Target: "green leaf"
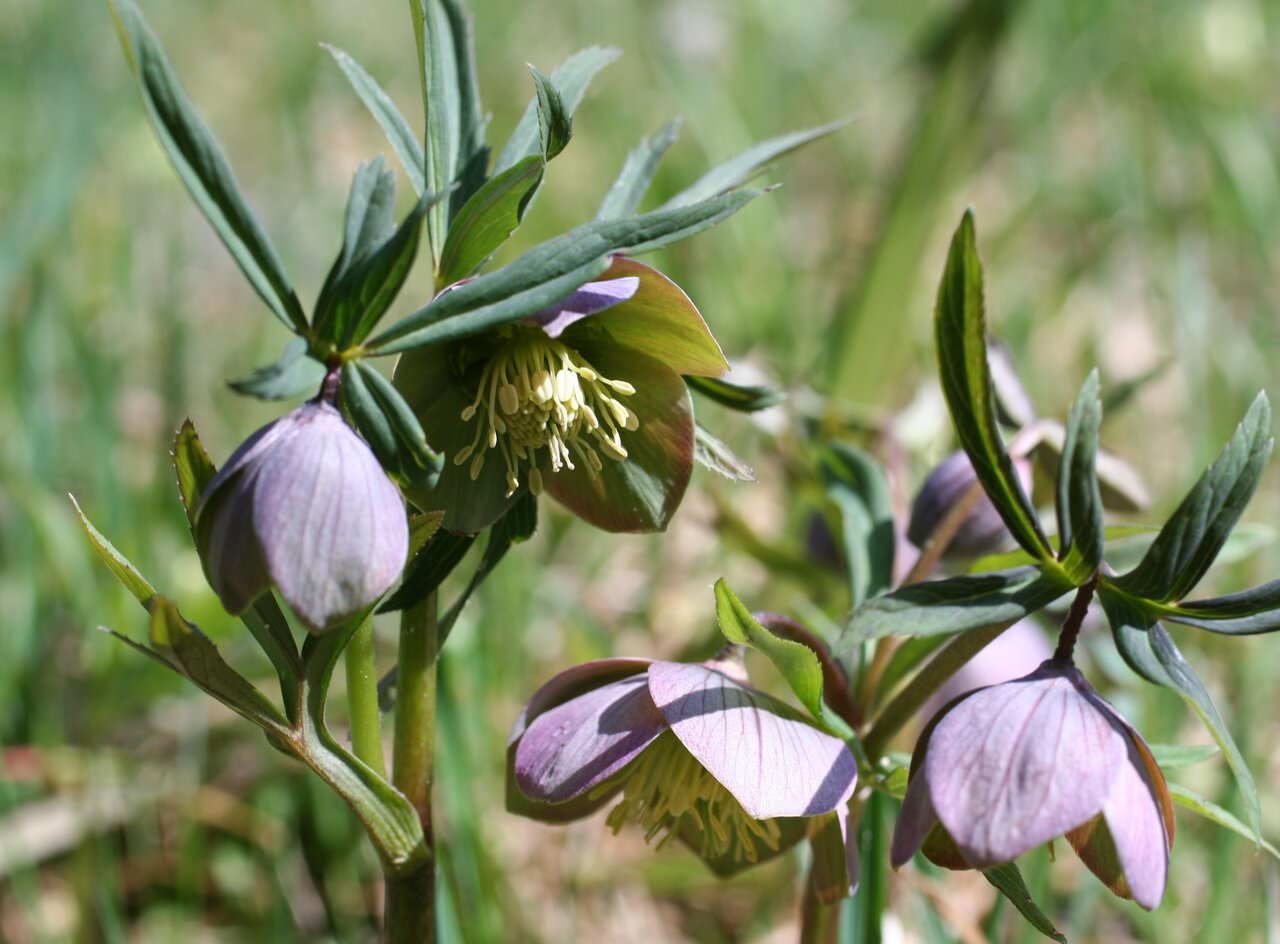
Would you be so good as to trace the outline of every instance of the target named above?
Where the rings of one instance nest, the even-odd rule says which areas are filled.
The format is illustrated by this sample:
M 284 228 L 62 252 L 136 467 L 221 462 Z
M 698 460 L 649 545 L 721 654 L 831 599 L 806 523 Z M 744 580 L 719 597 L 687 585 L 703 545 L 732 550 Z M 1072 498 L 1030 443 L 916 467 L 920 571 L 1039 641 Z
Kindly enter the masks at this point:
M 717 166 L 663 204 L 661 208 L 666 209 L 693 204 L 740 187 L 760 174 L 768 164 L 812 142 L 827 136 L 851 123 L 857 116 L 848 116 L 823 126 L 790 133 L 755 144 L 737 156 Z
M 1180 599 L 1197 584 L 1217 556 L 1257 486 L 1272 451 L 1273 441 L 1269 438 L 1270 408 L 1264 392 L 1260 393 L 1249 409 L 1234 435 L 1219 457 L 1205 472 L 1161 530 L 1148 552 L 1136 569 L 1110 581 L 1133 596 L 1164 602 Z
M 378 609 L 379 614 L 405 609 L 418 603 L 439 587 L 466 554 L 475 539 L 475 535 L 460 535 L 442 530 L 435 532 L 423 548 L 408 564 L 400 587 Z
M 717 619 L 721 632 L 729 642 L 749 646 L 761 652 L 773 663 L 803 706 L 820 722 L 823 718 L 822 688 L 823 680 L 821 665 L 816 654 L 805 645 L 778 637 L 757 622 L 746 607 L 728 586 L 724 579 L 720 577 L 714 586 Z
M 982 628 L 1009 625 L 1056 600 L 1074 587 L 1063 576 L 1029 566 L 1011 570 L 975 575 L 965 575 L 910 585 L 889 594 L 871 599 L 855 610 L 834 648 L 838 652 L 845 652 L 865 641 L 891 635 L 923 636 L 966 632 Z
M 360 165 L 353 177 L 344 216 L 344 237 L 339 253 L 328 274 L 317 301 L 313 322 L 319 330 L 331 320 L 334 291 L 341 280 L 351 268 L 384 242 L 391 235 L 396 191 L 394 174 L 387 168 L 384 159 L 380 156 Z
M 192 105 L 157 40 L 132 0 L 107 0 L 127 59 L 139 82 L 146 112 L 161 144 L 182 181 L 259 296 L 284 324 L 300 334 L 308 325 L 301 304 L 263 228 L 242 195 L 226 157 Z
M 270 700 L 226 663 L 210 640 L 196 627 L 184 619 L 173 602 L 157 594 L 147 606 L 151 613 L 150 639 L 155 649 L 176 670 L 209 694 L 270 734 L 287 738 L 291 727 L 289 721 Z
M 539 154 L 524 159 L 485 182 L 463 206 L 453 221 L 441 256 L 439 281 L 447 286 L 476 272 L 518 227 L 533 195 L 542 181 L 545 163 Z
M 532 537 L 537 528 L 537 501 L 535 497 L 527 493 L 520 497 L 508 512 L 489 529 L 489 538 L 480 562 L 467 585 L 450 607 L 441 617 L 438 628 L 438 646 L 442 646 L 470 598 L 487 577 L 491 574 L 514 544 L 522 543 Z
M 74 496 L 69 496 L 83 530 L 90 543 L 111 572 L 137 601 L 145 607 L 157 596 L 156 590 L 126 558 L 116 550 L 109 540 L 98 531 L 84 514 Z
M 716 437 L 695 421 L 694 459 L 703 466 L 732 481 L 753 482 L 757 480 L 754 470 L 726 444 Z
M 1260 841 L 1252 830 L 1229 811 L 1203 797 L 1186 787 L 1168 782 L 1167 787 L 1173 802 L 1200 815 L 1214 823 L 1256 843 Z M 1280 860 L 1280 850 L 1263 838 L 1260 843 L 1261 847 L 1274 857 Z
M 613 47 L 590 47 L 570 56 L 549 76 L 559 93 L 566 114 L 572 116 L 591 81 L 597 73 L 620 55 L 620 50 Z M 492 174 L 496 175 L 512 167 L 523 158 L 543 152 L 539 119 L 539 96 L 535 95 L 528 105 L 511 136 L 494 163 Z
M 868 454 L 851 446 L 836 443 L 823 450 L 821 470 L 828 498 L 840 509 L 843 523 L 843 542 L 852 606 L 857 607 L 870 597 L 883 593 L 892 583 L 896 538 L 889 489 L 879 464 Z
M 1104 516 L 1095 464 L 1102 410 L 1098 398 L 1098 375 L 1095 369 L 1087 378 L 1070 413 L 1057 483 L 1057 513 L 1060 547 L 1058 556 L 1068 576 L 1079 586 L 1089 580 L 1101 564 L 1104 546 Z
M 1033 900 L 1019 869 L 1015 863 L 1010 862 L 994 868 L 983 870 L 983 875 L 992 886 L 996 888 L 1035 929 L 1045 936 L 1063 944 L 1067 943 L 1067 938 L 1061 933 Z
M 634 214 L 654 178 L 660 161 L 676 139 L 682 122 L 677 119 L 666 124 L 653 135 L 642 140 L 638 146 L 629 153 L 619 174 L 604 197 L 596 215 L 597 220 L 625 218 Z
M 186 418 L 176 434 L 171 455 L 174 464 L 180 498 L 190 524 L 193 528 L 200 500 L 206 489 L 216 475 L 216 468 L 202 444 L 191 420 Z
M 1255 838 L 1261 839 L 1260 809 L 1256 785 L 1243 757 L 1206 689 L 1161 624 L 1135 600 L 1104 583 L 1099 595 L 1110 624 L 1118 650 L 1133 670 L 1149 681 L 1176 691 L 1198 716 L 1218 745 L 1234 773 Z
M 941 384 L 959 438 L 988 496 L 1019 545 L 1040 560 L 1052 560 L 1052 551 L 1031 503 L 1022 488 L 1011 459 L 1000 437 L 988 365 L 981 262 L 977 254 L 972 210 L 966 212 L 952 241 L 937 298 L 935 317 L 935 337 Z
M 358 96 L 377 122 L 395 151 L 416 193 L 420 196 L 426 191 L 424 174 L 425 158 L 417 136 L 399 110 L 373 78 L 353 59 L 345 52 L 327 44 L 321 44 L 331 54 L 348 79 Z
M 572 114 L 567 108 L 559 90 L 551 79 L 531 64 L 529 67 L 536 86 L 537 112 L 541 153 L 548 162 L 564 150 L 572 136 Z
M 458 68 L 458 57 L 452 25 L 442 0 L 413 0 L 421 4 L 423 29 L 420 59 L 426 118 L 425 153 L 425 184 L 427 192 L 445 194 L 454 182 L 461 167 L 460 154 L 462 97 Z M 433 258 L 437 266 L 446 240 L 449 223 L 449 206 L 441 200 L 431 208 L 427 217 L 428 236 Z
M 1266 633 L 1280 629 L 1280 580 L 1275 580 L 1254 588 L 1234 594 L 1196 601 L 1185 601 L 1175 606 L 1167 607 L 1164 612 L 1167 619 L 1220 634 L 1235 635 Z
M 487 118 L 483 113 L 477 73 L 473 24 L 459 0 L 443 0 L 443 6 L 452 36 L 456 62 L 458 101 L 458 127 L 455 187 L 450 196 L 449 215 L 451 220 L 485 180 L 489 154 L 489 150 L 484 141 Z
M 720 404 L 736 411 L 750 413 L 760 411 L 779 404 L 784 398 L 784 394 L 780 391 L 769 387 L 734 384 L 719 378 L 692 376 L 686 376 L 685 381 L 690 388 Z
M 359 372 L 367 390 L 386 419 L 397 444 L 402 473 L 414 484 L 430 488 L 430 481 L 439 473 L 443 459 L 427 445 L 424 432 L 417 418 L 395 386 L 372 366 L 358 361 L 351 361 L 347 368 Z
M 611 253 L 635 254 L 656 249 L 711 227 L 744 207 L 760 191 L 739 191 L 698 204 L 669 211 L 657 211 L 628 219 L 591 222 L 528 250 L 510 264 L 436 297 L 429 305 L 408 316 L 364 346 L 374 354 L 390 354 L 433 343 L 467 337 L 532 314 L 557 301 L 607 270 Z
M 1163 770 L 1179 769 L 1199 764 L 1219 754 L 1219 748 L 1213 744 L 1189 745 L 1147 744 L 1152 757 Z
M 922 664 L 936 651 L 948 642 L 948 637 L 939 635 L 909 638 L 895 650 L 880 679 L 876 694 L 876 702 L 882 701 L 908 675 Z
M 364 372 L 348 364 L 342 373 L 339 391 L 341 405 L 355 428 L 366 441 L 384 469 L 399 474 L 402 468 L 400 447 L 389 420 L 366 384 Z
M 275 362 L 257 369 L 247 377 L 229 381 L 228 385 L 238 393 L 264 400 L 277 400 L 290 399 L 308 391 L 315 391 L 325 376 L 326 369 L 323 364 L 308 356 L 309 343 L 305 338 L 296 337 L 287 342 L 280 358 Z

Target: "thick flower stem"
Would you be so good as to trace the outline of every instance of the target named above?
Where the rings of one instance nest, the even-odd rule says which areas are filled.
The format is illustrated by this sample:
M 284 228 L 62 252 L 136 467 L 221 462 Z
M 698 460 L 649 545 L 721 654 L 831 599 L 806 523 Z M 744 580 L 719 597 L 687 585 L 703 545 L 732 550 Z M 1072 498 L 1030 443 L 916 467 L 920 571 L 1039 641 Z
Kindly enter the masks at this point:
M 1054 659 L 1061 662 L 1071 662 L 1076 642 L 1086 614 L 1093 597 L 1099 576 L 1095 573 L 1086 584 L 1079 587 L 1060 633 Z
M 385 779 L 386 775 L 382 741 L 381 720 L 377 695 L 378 676 L 372 617 L 370 615 L 355 632 L 344 653 L 349 711 L 349 719 L 353 752 L 358 758 Z
M 435 857 L 432 811 L 433 756 L 436 698 L 436 673 L 438 650 L 438 614 L 436 593 L 432 593 L 426 599 L 402 612 L 393 757 L 393 784 L 418 811 L 428 855 L 424 866 L 407 875 L 386 878 L 384 944 L 431 944 L 435 939 Z
M 815 894 L 811 883 L 806 882 L 802 906 L 800 944 L 836 944 L 841 910 L 843 900 L 832 902 L 823 902 Z

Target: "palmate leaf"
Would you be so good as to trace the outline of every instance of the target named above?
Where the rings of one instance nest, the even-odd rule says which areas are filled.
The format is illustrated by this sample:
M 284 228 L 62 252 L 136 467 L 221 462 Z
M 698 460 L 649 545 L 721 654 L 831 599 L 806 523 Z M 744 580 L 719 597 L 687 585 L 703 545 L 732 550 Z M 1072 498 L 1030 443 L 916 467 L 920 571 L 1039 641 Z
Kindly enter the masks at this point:
M 846 652 L 863 642 L 890 635 L 908 635 L 915 636 L 946 635 L 999 626 L 1007 626 L 1052 602 L 1074 588 L 1062 573 L 1030 566 L 1009 570 L 973 575 L 965 575 L 911 585 L 868 601 L 854 611 L 834 647 L 837 652 Z
M 1265 393 L 1259 393 L 1232 438 L 1218 458 L 1203 474 L 1167 522 L 1138 566 L 1128 573 L 1110 580 L 1113 584 L 1132 596 L 1160 602 L 1180 600 L 1199 582 L 1227 540 L 1259 482 L 1274 444 L 1269 436 L 1270 410 Z
M 1220 634 L 1235 635 L 1246 635 L 1272 632 L 1280 629 L 1280 580 L 1275 580 L 1246 591 L 1219 597 L 1195 601 L 1185 601 L 1164 610 L 1165 617 L 1169 620 Z
M 884 592 L 892 583 L 896 538 L 891 500 L 887 483 L 879 466 L 869 455 L 851 446 L 836 444 L 825 448 L 821 461 L 821 470 L 828 497 L 840 511 L 843 525 L 843 545 L 852 606 L 857 607 L 867 599 Z
M 229 381 L 228 385 L 240 394 L 270 401 L 288 399 L 318 388 L 326 373 L 325 365 L 308 356 L 309 343 L 306 338 L 294 337 L 287 342 L 279 360 L 257 369 L 247 377 Z
M 1096 369 L 1087 378 L 1070 413 L 1057 483 L 1057 514 L 1059 530 L 1059 558 L 1068 576 L 1078 585 L 1084 584 L 1097 570 L 1102 560 L 1105 536 L 1103 508 L 1095 466 L 1102 409 L 1098 398 L 1098 378 Z
M 371 353 L 386 355 L 425 345 L 470 336 L 529 315 L 557 301 L 608 269 L 611 253 L 637 254 L 666 246 L 717 224 L 742 208 L 762 191 L 745 190 L 719 196 L 689 207 L 654 212 L 621 220 L 593 221 L 532 248 L 508 265 L 444 293 L 364 345 Z
M 935 317 L 935 338 L 941 384 L 958 436 L 988 496 L 1019 545 L 1039 560 L 1052 561 L 1052 551 L 1031 503 L 1022 488 L 1011 459 L 1000 436 L 988 363 L 981 263 L 977 253 L 972 211 L 966 211 L 952 241 L 937 298 Z
M 359 97 L 381 128 L 398 157 L 416 193 L 420 196 L 426 191 L 424 172 L 425 160 L 421 144 L 403 115 L 379 85 L 355 60 L 342 50 L 327 44 L 321 44 L 335 60 Z
M 1099 595 L 1118 649 L 1132 669 L 1150 682 L 1176 691 L 1198 716 L 1219 746 L 1233 771 L 1244 802 L 1248 820 L 1257 840 L 1261 837 L 1260 805 L 1255 781 L 1225 723 L 1204 686 L 1162 625 L 1142 602 L 1128 596 L 1103 583 Z
M 285 325 L 297 333 L 306 331 L 307 321 L 303 309 L 266 233 L 240 191 L 228 161 L 213 136 L 195 110 L 153 33 L 132 0 L 107 0 L 127 58 L 139 82 L 147 115 L 161 144 L 182 181 L 259 296 Z
M 636 148 L 630 151 L 618 176 L 610 186 L 596 214 L 596 219 L 601 220 L 623 218 L 634 214 L 653 180 L 660 162 L 676 139 L 682 122 L 679 118 L 665 124 L 655 135 L 642 140 Z
M 427 445 L 422 427 L 398 391 L 373 366 L 357 361 L 350 361 L 344 368 L 340 390 L 342 406 L 357 429 L 386 469 L 406 484 L 428 487 L 440 470 L 441 458 Z

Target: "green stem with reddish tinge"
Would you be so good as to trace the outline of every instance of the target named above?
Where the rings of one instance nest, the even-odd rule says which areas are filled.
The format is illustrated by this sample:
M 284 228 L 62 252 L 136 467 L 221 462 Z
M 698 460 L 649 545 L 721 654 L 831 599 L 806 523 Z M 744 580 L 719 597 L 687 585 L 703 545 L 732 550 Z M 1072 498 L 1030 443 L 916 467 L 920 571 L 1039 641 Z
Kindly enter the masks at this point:
M 433 757 L 436 699 L 436 673 L 438 653 L 438 616 L 437 595 L 433 592 L 426 599 L 402 612 L 394 737 L 392 783 L 418 811 L 428 855 L 422 867 L 403 877 L 387 876 L 384 933 L 385 944 L 431 944 L 435 939 L 435 855 L 432 812 Z
M 1058 644 L 1054 654 L 1054 659 L 1063 662 L 1071 662 L 1075 646 L 1083 621 L 1093 597 L 1098 579 L 1096 571 L 1088 582 L 1079 587 L 1059 635 Z

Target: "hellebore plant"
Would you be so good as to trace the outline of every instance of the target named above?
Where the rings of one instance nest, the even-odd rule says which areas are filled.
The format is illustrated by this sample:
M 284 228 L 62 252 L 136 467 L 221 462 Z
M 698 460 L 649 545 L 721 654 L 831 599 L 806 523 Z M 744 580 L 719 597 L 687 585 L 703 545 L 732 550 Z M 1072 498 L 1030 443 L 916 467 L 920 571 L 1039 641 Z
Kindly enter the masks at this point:
M 602 280 L 588 283 L 561 300 L 518 321 L 461 341 L 417 349 L 402 356 L 395 371 L 395 384 L 418 417 L 430 443 L 448 459 L 434 488 L 410 493 L 420 508 L 444 511 L 444 528 L 471 533 L 493 524 L 526 490 L 536 496 L 546 491 L 584 520 L 610 532 L 664 530 L 685 492 L 693 466 L 695 433 L 692 401 L 682 376 L 717 377 L 727 369 L 726 361 L 697 309 L 677 286 L 656 270 L 630 259 L 615 256 Z

